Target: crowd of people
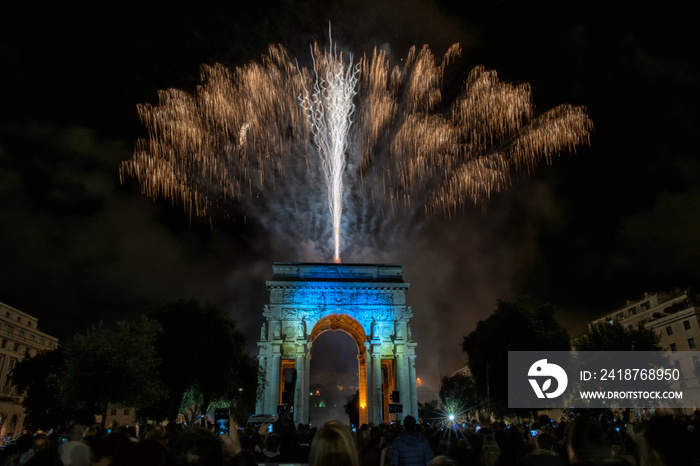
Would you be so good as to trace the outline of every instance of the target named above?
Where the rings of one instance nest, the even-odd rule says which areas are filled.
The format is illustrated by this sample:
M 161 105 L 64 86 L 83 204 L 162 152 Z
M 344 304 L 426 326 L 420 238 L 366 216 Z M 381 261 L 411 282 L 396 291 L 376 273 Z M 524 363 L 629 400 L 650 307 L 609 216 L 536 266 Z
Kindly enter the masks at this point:
M 100 427 L 74 426 L 68 430 L 24 435 L 4 445 L 0 453 L 0 466 L 127 466 L 254 466 L 260 464 L 307 464 L 311 466 L 510 466 L 544 466 L 591 465 L 643 466 L 700 465 L 700 412 L 693 415 L 665 415 L 632 421 L 580 415 L 571 422 L 556 422 L 544 415 L 531 423 L 494 422 L 484 413 L 472 421 L 460 423 L 452 421 L 419 424 L 414 417 L 407 416 L 401 424 L 364 425 L 354 430 L 338 421 L 327 422 L 320 428 L 295 423 L 284 415 L 272 424 L 240 429 L 234 423 L 228 434 L 216 435 L 211 429 L 200 426 L 188 427 L 178 424 L 143 426 L 137 434 L 136 429 L 123 427 L 110 430 Z

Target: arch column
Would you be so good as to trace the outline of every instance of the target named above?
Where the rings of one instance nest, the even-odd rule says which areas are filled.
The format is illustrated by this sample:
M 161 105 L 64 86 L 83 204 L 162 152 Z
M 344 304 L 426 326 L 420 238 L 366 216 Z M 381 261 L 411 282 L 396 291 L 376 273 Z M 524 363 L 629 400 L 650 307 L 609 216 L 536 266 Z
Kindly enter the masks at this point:
M 368 422 L 367 411 L 367 361 L 366 352 L 360 348 L 357 355 L 358 361 L 358 368 L 359 402 L 358 410 L 359 408 L 359 422 L 360 426 Z
M 396 347 L 396 376 L 400 399 L 399 403 L 404 407 L 402 415 L 399 416 L 399 420 L 403 416 L 410 414 L 410 399 L 411 395 L 409 387 L 409 374 L 407 360 L 405 352 L 405 345 L 400 345 Z
M 417 388 L 416 378 L 415 363 L 415 355 L 409 355 L 408 359 L 409 365 L 409 387 L 411 391 L 410 394 L 410 413 L 414 416 L 418 416 Z
M 259 414 L 265 414 L 272 413 L 272 409 L 270 405 L 272 387 L 273 383 L 272 374 L 272 359 L 269 348 L 267 348 L 267 353 L 265 358 L 265 380 L 266 382 L 264 390 L 262 404 L 263 402 L 263 412 Z
M 295 424 L 302 423 L 304 422 L 303 417 L 303 399 L 302 390 L 304 383 L 303 383 L 305 374 L 304 367 L 304 349 L 302 345 L 301 347 L 297 347 L 295 362 L 296 379 L 294 393 L 294 420 Z
M 280 400 L 280 380 L 281 350 L 278 345 L 274 345 L 272 349 L 272 361 L 267 363 L 271 365 L 270 376 L 270 389 L 268 393 L 268 401 L 267 405 L 269 412 L 276 415 Z
M 256 413 L 265 413 L 265 405 L 267 388 L 266 386 L 262 395 L 256 401 Z M 261 368 L 262 372 L 266 374 L 266 381 L 267 379 L 267 371 L 266 358 L 262 355 L 258 356 L 259 367 Z
M 373 422 L 374 418 L 375 408 L 374 383 L 373 361 L 371 353 L 371 345 L 366 341 L 365 346 L 366 376 L 365 386 L 366 398 L 366 403 L 365 407 L 367 423 Z
M 306 346 L 303 364 L 304 366 L 304 372 L 302 389 L 303 397 L 303 422 L 308 425 L 309 421 L 309 413 L 310 403 L 309 399 L 310 387 L 310 371 L 311 349 L 312 343 L 308 342 Z
M 382 387 L 381 358 L 381 345 L 374 345 L 373 347 L 372 362 L 374 375 L 373 379 L 374 391 L 373 389 L 374 399 L 374 417 L 373 421 L 377 426 L 383 422 Z

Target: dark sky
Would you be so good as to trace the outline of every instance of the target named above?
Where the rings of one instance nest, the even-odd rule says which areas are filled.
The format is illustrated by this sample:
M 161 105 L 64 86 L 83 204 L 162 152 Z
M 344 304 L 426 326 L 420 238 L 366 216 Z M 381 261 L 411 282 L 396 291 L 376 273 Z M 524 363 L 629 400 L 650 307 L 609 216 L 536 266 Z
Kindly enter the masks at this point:
M 142 197 L 136 183 L 119 184 L 119 163 L 130 158 L 137 138 L 145 134 L 136 112 L 137 103 L 157 101 L 157 90 L 171 87 L 192 90 L 199 81 L 199 64 L 218 62 L 237 67 L 259 58 L 271 43 L 282 43 L 293 56 L 308 57 L 308 43 L 325 41 L 329 19 L 341 48 L 360 54 L 378 45 L 389 49 L 395 57 L 403 57 L 410 46 L 428 44 L 439 55 L 456 41 L 465 49 L 457 76 L 480 64 L 497 71 L 502 81 L 531 83 L 536 112 L 564 103 L 586 106 L 595 126 L 592 145 L 519 179 L 510 190 L 455 219 L 433 218 L 423 230 L 410 233 L 384 250 L 371 252 L 366 260 L 404 264 L 404 278 L 412 284 L 408 298 L 414 312 L 414 337 L 419 343 L 418 376 L 429 381 L 462 365 L 461 340 L 495 308 L 496 300 L 526 295 L 559 306 L 561 321 L 575 337 L 587 320 L 648 292 L 695 285 L 700 275 L 700 161 L 696 142 L 700 101 L 696 26 L 688 7 L 678 1 L 646 9 L 643 2 L 383 1 L 129 2 L 67 3 L 24 2 L 5 8 L 0 20 L 0 232 L 0 301 L 38 317 L 40 329 L 64 339 L 96 322 L 132 318 L 153 302 L 190 296 L 215 303 L 228 311 L 256 342 L 272 261 L 308 260 L 299 250 L 283 249 L 264 224 L 218 222 L 212 230 L 207 222 L 185 215 L 180 207 Z

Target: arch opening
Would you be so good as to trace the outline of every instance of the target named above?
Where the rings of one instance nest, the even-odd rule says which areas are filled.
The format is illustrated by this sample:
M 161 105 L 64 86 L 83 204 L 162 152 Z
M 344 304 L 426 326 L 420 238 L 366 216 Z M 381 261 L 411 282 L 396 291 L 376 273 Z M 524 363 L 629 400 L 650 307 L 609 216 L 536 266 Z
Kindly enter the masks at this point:
M 367 416 L 367 396 L 366 349 L 365 345 L 366 335 L 362 326 L 357 320 L 346 314 L 331 314 L 319 320 L 313 328 L 309 336 L 309 340 L 312 344 L 320 335 L 330 331 L 335 332 L 340 331 L 350 336 L 357 346 L 357 382 L 359 394 L 359 406 L 360 410 L 359 419 L 366 422 Z
M 317 336 L 311 349 L 310 378 L 310 421 L 315 425 L 321 425 L 326 421 L 339 420 L 345 423 L 349 421 L 357 426 L 359 419 L 348 416 L 345 409 L 348 400 L 359 390 L 358 347 L 352 336 L 343 330 L 325 330 Z

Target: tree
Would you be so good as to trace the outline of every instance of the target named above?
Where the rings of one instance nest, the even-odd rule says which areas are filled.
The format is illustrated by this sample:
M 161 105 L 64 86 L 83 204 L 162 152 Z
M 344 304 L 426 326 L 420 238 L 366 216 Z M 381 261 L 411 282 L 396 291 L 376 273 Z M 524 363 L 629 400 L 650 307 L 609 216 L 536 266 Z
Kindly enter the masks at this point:
M 20 393 L 24 393 L 23 405 L 25 409 L 26 422 L 35 427 L 48 429 L 70 420 L 74 414 L 64 409 L 60 401 L 59 392 L 60 383 L 62 376 L 65 372 L 65 361 L 63 351 L 60 347 L 55 350 L 42 352 L 33 357 L 26 357 L 17 363 L 10 375 L 12 382 Z
M 619 322 L 611 323 L 599 323 L 591 327 L 589 331 L 574 341 L 573 346 L 580 351 L 661 351 L 662 349 L 659 344 L 660 340 L 660 336 L 653 329 L 635 328 L 626 328 Z
M 194 416 L 205 413 L 215 406 L 225 406 L 233 409 L 236 417 L 244 420 L 253 411 L 257 395 L 258 363 L 245 352 L 246 338 L 238 329 L 235 322 L 214 306 L 191 299 L 163 302 L 148 311 L 148 317 L 159 322 L 164 331 L 158 335 L 155 345 L 161 361 L 157 369 L 164 389 L 164 397 L 142 412 L 155 419 L 174 419 L 178 414 L 188 411 Z
M 65 373 L 59 384 L 59 395 L 64 408 L 77 412 L 88 413 L 94 415 L 106 413 L 108 404 L 112 403 L 139 408 L 153 404 L 159 397 L 162 390 L 157 377 L 158 359 L 154 346 L 155 338 L 162 330 L 158 323 L 144 317 L 135 322 L 120 322 L 115 329 L 109 329 L 100 325 L 92 328 L 83 334 L 77 334 L 64 346 L 65 358 Z
M 359 390 L 353 394 L 347 397 L 346 402 L 344 406 L 344 410 L 349 418 L 350 424 L 355 426 L 359 426 L 360 418 Z
M 581 351 L 663 351 L 659 344 L 661 336 L 651 329 L 638 328 L 626 328 L 619 322 L 593 324 L 588 332 L 574 340 L 573 345 L 576 350 Z M 593 417 L 599 417 L 611 414 L 611 410 L 599 408 L 572 408 L 565 410 L 571 417 L 582 415 Z M 653 365 L 652 358 L 647 361 Z
M 438 400 L 434 399 L 424 402 L 418 402 L 418 413 L 419 417 L 423 422 L 427 422 L 435 419 L 439 417 L 440 415 L 438 404 Z
M 463 339 L 463 348 L 469 359 L 468 364 L 474 384 L 476 395 L 482 398 L 491 411 L 500 416 L 514 411 L 507 409 L 507 369 L 508 351 L 570 351 L 570 342 L 568 334 L 553 317 L 557 308 L 548 304 L 536 306 L 527 298 L 522 297 L 514 302 L 499 301 L 496 309 L 490 317 L 478 323 L 476 329 Z
M 469 375 L 459 373 L 452 376 L 446 376 L 442 378 L 439 393 L 440 400 L 442 403 L 447 414 L 467 414 L 486 408 L 485 404 L 486 400 L 477 394 L 474 381 Z

